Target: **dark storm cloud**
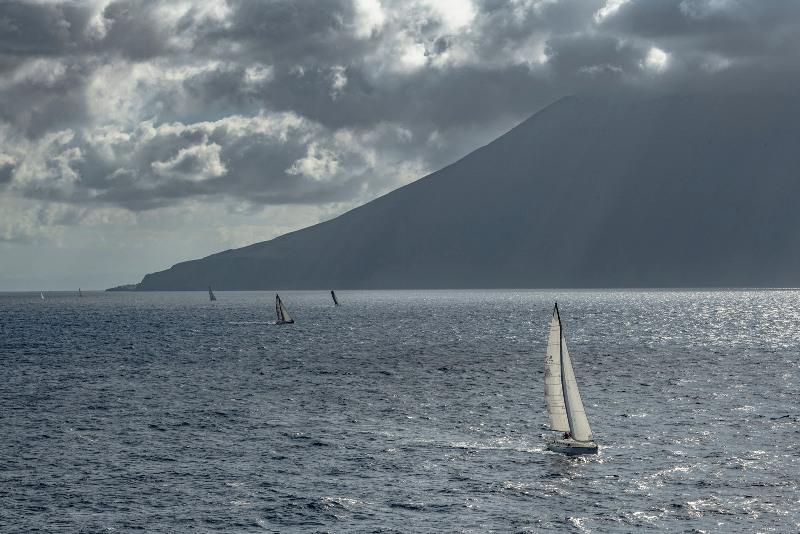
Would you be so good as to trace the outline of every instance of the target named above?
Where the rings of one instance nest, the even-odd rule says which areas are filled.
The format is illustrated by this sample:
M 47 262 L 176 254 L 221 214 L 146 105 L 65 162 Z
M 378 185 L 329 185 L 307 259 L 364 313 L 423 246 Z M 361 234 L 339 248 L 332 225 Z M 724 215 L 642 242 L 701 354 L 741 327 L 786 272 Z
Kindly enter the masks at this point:
M 695 0 L 665 0 L 654 2 L 639 0 L 632 0 L 620 8 L 618 12 L 604 23 L 605 27 L 613 31 L 653 38 L 666 38 L 692 36 L 702 37 L 710 42 L 722 37 L 726 42 L 728 37 L 759 31 L 766 40 L 769 32 L 763 30 L 778 30 L 782 27 L 797 27 L 797 17 L 800 13 L 800 4 L 793 0 L 772 0 L 764 2 L 727 0 L 723 1 Z
M 614 15 L 599 24 L 599 30 L 622 39 L 659 47 L 670 54 L 670 65 L 653 85 L 663 91 L 721 91 L 726 92 L 747 91 L 796 91 L 800 72 L 797 51 L 800 46 L 800 3 L 789 0 L 778 0 L 766 2 L 723 0 L 667 0 L 660 2 L 648 2 L 633 0 L 623 5 Z
M 217 47 L 234 57 L 241 59 L 242 54 L 252 57 L 282 63 L 293 61 L 298 62 L 311 61 L 324 63 L 339 60 L 344 55 L 354 55 L 354 50 L 364 47 L 347 32 L 354 17 L 353 4 L 348 0 L 320 0 L 312 2 L 299 2 L 291 0 L 232 1 L 232 12 L 224 26 L 198 23 L 197 31 L 201 38 L 196 41 L 199 50 Z M 235 52 L 231 52 L 230 45 L 235 45 Z
M 21 195 L 77 203 L 114 204 L 137 210 L 169 205 L 190 197 L 214 199 L 233 197 L 264 204 L 332 202 L 367 197 L 411 178 L 409 169 L 432 170 L 487 139 L 479 133 L 510 125 L 565 94 L 596 91 L 795 90 L 798 77 L 800 5 L 795 1 L 672 0 L 644 1 L 575 0 L 515 2 L 491 0 L 436 3 L 425 0 L 384 3 L 350 0 L 198 1 L 187 8 L 166 0 L 94 2 L 7 2 L 0 4 L 0 158 L 0 182 Z
M 179 25 L 171 26 L 163 23 L 154 9 L 160 4 L 156 2 L 146 2 L 139 0 L 124 0 L 110 3 L 102 12 L 103 23 L 107 27 L 107 31 L 96 50 L 101 51 L 112 51 L 135 61 L 140 61 L 159 56 L 171 52 L 168 42 L 173 35 L 180 35 L 185 29 Z
M 20 70 L 24 75 L 17 78 L 6 90 L 0 89 L 0 120 L 12 124 L 23 134 L 30 137 L 38 137 L 47 131 L 82 123 L 86 116 L 88 103 L 85 94 L 87 75 L 91 70 L 88 65 L 69 59 L 30 59 Z
M 29 57 L 52 56 L 63 56 L 77 51 L 85 41 L 84 31 L 91 15 L 89 7 L 74 3 L 52 4 L 24 2 L 11 0 L 0 3 L 0 53 L 6 58 L 13 58 L 19 61 Z
M 0 161 L 0 188 L 11 181 L 13 172 L 15 168 L 14 162 L 6 161 Z
M 342 69 L 341 73 L 347 80 L 346 87 L 337 95 L 332 89 L 332 81 L 336 71 L 321 66 L 309 67 L 301 73 L 275 69 L 275 80 L 265 83 L 262 91 L 254 91 L 243 84 L 244 70 L 225 67 L 189 78 L 184 83 L 185 91 L 198 100 L 211 105 L 218 115 L 228 111 L 266 108 L 283 111 L 293 111 L 333 128 L 351 127 L 368 128 L 382 121 L 400 122 L 412 130 L 418 125 L 426 129 L 439 127 L 450 128 L 467 124 L 481 123 L 497 113 L 518 115 L 531 110 L 554 96 L 547 90 L 548 82 L 543 74 L 522 65 L 512 65 L 499 69 L 471 64 L 457 69 L 447 69 L 433 77 L 424 71 L 399 75 L 390 83 L 370 79 L 363 64 Z
M 607 79 L 614 81 L 618 80 L 624 76 L 638 70 L 641 62 L 647 51 L 633 43 L 622 41 L 615 36 L 599 34 L 584 35 L 578 34 L 574 35 L 553 37 L 548 42 L 547 51 L 549 68 L 565 80 L 580 78 L 588 80 Z

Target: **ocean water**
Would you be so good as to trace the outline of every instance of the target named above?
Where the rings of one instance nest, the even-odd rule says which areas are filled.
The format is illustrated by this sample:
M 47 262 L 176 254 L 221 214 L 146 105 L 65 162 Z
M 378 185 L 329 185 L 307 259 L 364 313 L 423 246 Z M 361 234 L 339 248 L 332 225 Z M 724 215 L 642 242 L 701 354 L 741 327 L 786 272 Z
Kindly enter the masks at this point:
M 274 326 L 274 294 L 265 292 L 217 292 L 218 302 L 210 303 L 205 293 L 48 293 L 45 302 L 36 294 L 0 294 L 0 532 L 475 532 L 798 532 L 800 521 L 800 291 L 339 291 L 340 308 L 333 307 L 328 292 L 285 292 L 280 295 L 298 322 L 288 326 Z M 547 327 L 554 300 L 558 301 L 588 415 L 601 449 L 596 457 L 568 458 L 544 450 L 543 360 Z

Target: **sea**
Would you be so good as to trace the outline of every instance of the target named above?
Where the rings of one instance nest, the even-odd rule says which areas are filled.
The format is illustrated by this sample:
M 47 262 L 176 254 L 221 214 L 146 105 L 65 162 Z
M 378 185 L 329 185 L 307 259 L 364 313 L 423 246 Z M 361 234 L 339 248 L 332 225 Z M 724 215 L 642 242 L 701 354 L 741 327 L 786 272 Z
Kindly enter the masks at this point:
M 800 291 L 787 290 L 339 291 L 337 308 L 326 291 L 284 291 L 280 295 L 296 323 L 275 325 L 274 292 L 218 292 L 214 303 L 205 292 L 60 292 L 0 293 L 0 532 L 225 532 L 502 532 L 688 532 L 799 532 L 800 523 Z M 557 300 L 587 414 L 600 449 L 596 456 L 566 457 L 546 450 L 547 425 L 543 394 L 545 344 L 550 316 Z

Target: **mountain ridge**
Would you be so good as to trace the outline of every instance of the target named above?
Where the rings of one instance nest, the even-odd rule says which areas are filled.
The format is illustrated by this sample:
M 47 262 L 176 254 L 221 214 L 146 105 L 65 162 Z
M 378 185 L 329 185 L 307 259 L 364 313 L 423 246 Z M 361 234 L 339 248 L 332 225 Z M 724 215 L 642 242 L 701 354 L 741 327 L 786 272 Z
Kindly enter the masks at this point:
M 795 230 L 800 221 L 792 205 L 800 190 L 796 177 L 800 159 L 791 140 L 800 138 L 800 100 L 791 96 L 693 94 L 645 98 L 565 97 L 549 105 L 501 136 L 450 165 L 332 219 L 270 240 L 177 264 L 167 270 L 146 275 L 137 290 L 204 289 L 210 282 L 216 289 L 431 288 L 566 287 L 762 287 L 800 285 L 800 241 Z

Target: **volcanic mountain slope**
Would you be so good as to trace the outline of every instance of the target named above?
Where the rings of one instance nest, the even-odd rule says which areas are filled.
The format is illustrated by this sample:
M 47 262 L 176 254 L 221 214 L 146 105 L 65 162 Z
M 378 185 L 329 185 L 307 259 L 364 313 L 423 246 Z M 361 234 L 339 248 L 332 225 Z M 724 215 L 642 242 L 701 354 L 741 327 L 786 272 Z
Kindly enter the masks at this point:
M 188 262 L 145 276 L 138 288 L 144 290 L 235 289 L 576 287 L 663 287 L 800 286 L 800 99 L 792 96 L 748 95 L 681 95 L 641 99 L 569 97 L 552 104 L 496 140 L 447 167 L 329 221 L 267 241 Z

